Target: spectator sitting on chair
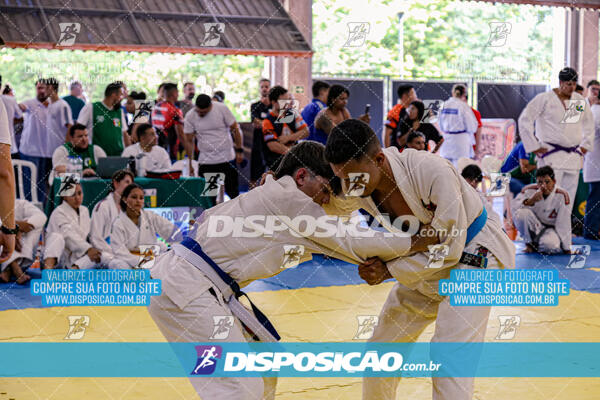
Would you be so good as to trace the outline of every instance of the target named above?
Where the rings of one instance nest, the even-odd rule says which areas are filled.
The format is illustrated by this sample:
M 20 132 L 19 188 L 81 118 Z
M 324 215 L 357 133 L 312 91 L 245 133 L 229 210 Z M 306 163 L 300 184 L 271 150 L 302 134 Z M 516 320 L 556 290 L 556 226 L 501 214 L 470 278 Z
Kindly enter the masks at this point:
M 17 284 L 25 284 L 31 277 L 24 272 L 33 262 L 35 258 L 35 250 L 39 241 L 43 228 L 47 220 L 46 215 L 37 207 L 27 200 L 18 199 L 15 203 L 15 217 L 18 228 L 18 232 L 16 236 L 15 250 L 11 257 L 5 262 L 0 264 L 0 282 L 8 283 L 15 276 Z
M 124 95 L 124 90 L 121 83 L 111 83 L 106 87 L 104 100 L 86 104 L 82 109 L 78 118 L 77 122 L 86 126 L 88 135 L 91 135 L 92 143 L 101 147 L 108 156 L 119 156 L 122 152 L 130 143 L 125 116 L 121 108 L 120 103 Z
M 149 124 L 140 124 L 137 129 L 137 133 L 139 137 L 139 142 L 128 147 L 122 152 L 122 157 L 132 157 L 136 158 L 140 155 L 145 158 L 145 170 L 152 171 L 171 170 L 171 163 L 169 155 L 165 149 L 157 145 L 158 143 L 158 137 L 153 127 Z
M 571 211 L 569 195 L 565 190 L 557 186 L 553 169 L 549 166 L 545 166 L 538 169 L 536 173 L 537 184 L 533 184 L 525 187 L 512 203 L 513 208 L 512 212 L 514 224 L 526 243 L 525 253 L 537 252 L 551 254 L 563 252 L 569 254 L 572 240 L 571 229 Z
M 536 168 L 535 154 L 526 152 L 522 141 L 519 141 L 513 148 L 505 160 L 500 170 L 503 173 L 510 173 L 511 177 L 509 185 L 510 190 L 514 197 L 520 193 L 523 187 L 532 183 L 535 181 L 535 177 L 534 172 Z
M 406 148 L 410 148 L 423 151 L 427 149 L 426 148 L 425 136 L 422 132 L 414 131 L 407 135 L 406 144 Z
M 69 157 L 81 158 L 83 167 L 82 176 L 96 176 L 96 170 L 98 159 L 107 156 L 103 149 L 97 145 L 90 145 L 86 127 L 81 124 L 77 123 L 69 128 L 67 136 L 68 141 L 55 150 L 52 158 L 53 166 L 53 172 L 50 183 L 51 185 L 53 177 L 63 173 L 68 172 Z

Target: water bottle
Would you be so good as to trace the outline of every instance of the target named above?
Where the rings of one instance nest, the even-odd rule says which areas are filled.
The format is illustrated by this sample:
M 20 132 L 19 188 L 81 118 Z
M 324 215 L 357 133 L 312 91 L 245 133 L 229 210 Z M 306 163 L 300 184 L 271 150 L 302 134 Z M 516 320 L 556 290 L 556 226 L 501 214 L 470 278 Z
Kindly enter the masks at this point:
M 69 156 L 68 159 L 67 172 L 70 173 L 75 173 L 81 175 L 83 168 L 83 160 L 79 157 L 73 156 Z
M 82 177 L 83 169 L 83 161 L 81 157 L 77 156 L 76 158 L 75 156 L 75 172 L 81 177 Z
M 189 165 L 190 161 L 187 155 L 185 155 L 184 160 L 182 173 L 182 177 L 189 177 Z

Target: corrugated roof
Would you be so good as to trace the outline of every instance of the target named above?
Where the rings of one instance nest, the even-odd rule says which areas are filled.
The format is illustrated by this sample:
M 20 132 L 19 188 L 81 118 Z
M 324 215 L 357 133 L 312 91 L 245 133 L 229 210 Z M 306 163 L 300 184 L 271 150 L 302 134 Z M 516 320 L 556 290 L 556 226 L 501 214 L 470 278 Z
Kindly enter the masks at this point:
M 124 51 L 139 51 L 181 53 L 269 55 L 300 57 L 311 56 L 312 50 L 278 0 L 179 0 L 173 1 L 143 0 L 4 0 L 0 4 L 0 35 L 9 47 Z
M 510 4 L 533 5 L 545 6 L 560 7 L 576 8 L 589 9 L 600 9 L 600 0 L 465 0 L 468 1 L 475 1 L 492 3 L 499 4 Z

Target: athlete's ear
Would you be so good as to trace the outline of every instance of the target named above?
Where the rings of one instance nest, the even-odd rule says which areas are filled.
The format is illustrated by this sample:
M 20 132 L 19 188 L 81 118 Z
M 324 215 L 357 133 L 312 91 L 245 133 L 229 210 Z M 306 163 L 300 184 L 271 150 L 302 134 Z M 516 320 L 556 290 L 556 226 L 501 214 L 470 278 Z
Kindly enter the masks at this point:
M 295 173 L 294 179 L 299 188 L 300 187 L 304 186 L 308 177 L 308 173 L 307 169 L 303 168 L 299 168 Z
M 380 148 L 378 151 L 373 158 L 373 159 L 378 167 L 382 166 L 385 160 L 385 156 L 382 150 Z

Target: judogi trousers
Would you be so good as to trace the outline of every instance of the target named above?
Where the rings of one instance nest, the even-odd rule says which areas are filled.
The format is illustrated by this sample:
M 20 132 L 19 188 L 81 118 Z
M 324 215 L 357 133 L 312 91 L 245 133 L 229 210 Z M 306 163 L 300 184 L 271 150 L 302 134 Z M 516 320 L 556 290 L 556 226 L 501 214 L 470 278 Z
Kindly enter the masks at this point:
M 431 281 L 432 293 L 424 294 L 420 291 L 406 287 L 400 283 L 396 283 L 390 293 L 379 316 L 379 323 L 376 327 L 373 336 L 368 342 L 415 342 L 428 325 L 435 321 L 436 325 L 432 342 L 484 342 L 485 334 L 491 307 L 481 306 L 451 306 L 449 299 L 436 295 L 439 281 Z M 474 386 L 474 377 L 456 378 L 452 377 L 438 378 L 433 377 L 433 400 L 471 400 Z M 363 400 L 395 400 L 400 377 L 372 378 L 363 378 Z M 488 269 L 497 269 L 499 265 L 498 261 L 491 253 L 488 257 Z M 458 263 L 456 269 L 473 269 L 473 267 Z
M 230 329 L 228 338 L 222 340 L 210 339 L 213 332 L 214 323 L 213 316 L 232 316 L 231 312 L 217 288 L 212 286 L 211 290 L 206 291 L 186 305 L 181 310 L 164 292 L 159 296 L 152 296 L 148 311 L 164 336 L 170 342 L 243 342 L 250 341 L 238 319 L 234 317 L 234 325 Z M 189 379 L 197 393 L 201 396 L 202 400 L 221 400 L 225 399 L 248 400 L 274 399 L 276 387 L 277 378 L 206 377 L 195 377 Z

